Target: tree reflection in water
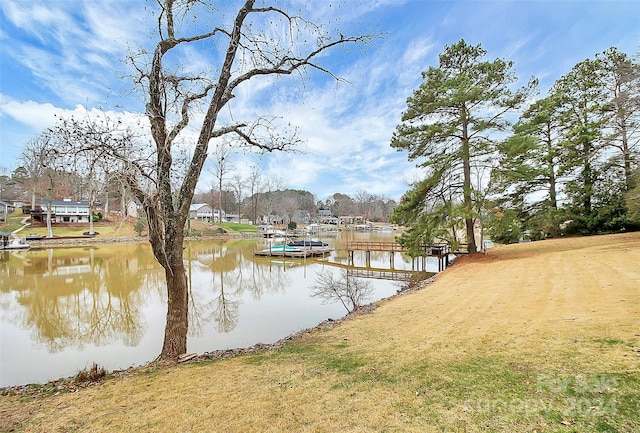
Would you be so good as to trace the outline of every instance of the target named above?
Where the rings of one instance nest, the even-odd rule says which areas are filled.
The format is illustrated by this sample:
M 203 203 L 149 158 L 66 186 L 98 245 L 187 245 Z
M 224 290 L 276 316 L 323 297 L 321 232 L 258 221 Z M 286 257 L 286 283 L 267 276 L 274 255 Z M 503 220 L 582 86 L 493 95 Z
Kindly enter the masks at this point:
M 207 324 L 213 321 L 217 332 L 228 333 L 235 329 L 239 321 L 239 309 L 245 294 L 249 294 L 253 300 L 260 300 L 263 294 L 273 294 L 284 291 L 288 283 L 286 274 L 272 271 L 273 262 L 269 261 L 256 263 L 253 253 L 255 246 L 255 240 L 233 240 L 229 241 L 213 241 L 202 243 L 188 243 L 187 252 L 191 259 L 188 265 L 190 288 L 190 336 L 200 335 Z
M 316 284 L 311 287 L 311 296 L 319 298 L 325 303 L 340 302 L 349 313 L 364 305 L 370 298 L 374 290 L 374 286 L 369 281 L 353 276 L 349 269 L 342 269 L 334 271 L 327 269 L 322 269 L 317 273 Z
M 103 245 L 89 248 L 65 248 L 4 252 L 0 252 L 0 319 L 3 332 L 0 386 L 45 380 L 74 374 L 89 362 L 96 362 L 110 370 L 141 364 L 154 359 L 160 347 L 166 311 L 164 272 L 154 260 L 148 243 Z M 315 261 L 256 258 L 252 252 L 263 247 L 257 240 L 204 240 L 185 243 L 190 296 L 190 318 L 189 350 L 199 352 L 247 346 L 262 342 L 272 342 L 331 317 L 338 318 L 345 314 L 338 304 L 324 306 L 320 300 L 309 296 L 313 278 L 306 278 L 328 263 Z M 384 297 L 396 292 L 393 283 L 376 283 L 376 298 Z M 340 267 L 342 258 L 337 251 L 333 258 Z
M 128 346 L 137 345 L 143 332 L 144 321 L 139 308 L 144 302 L 145 292 L 151 288 L 160 287 L 162 275 L 139 245 L 127 260 L 123 260 L 107 247 L 83 249 L 78 248 L 35 250 L 23 255 L 17 260 L 8 260 L 2 270 L 3 277 L 0 281 L 0 293 L 14 292 L 16 301 L 22 308 L 17 310 L 3 307 L 3 311 L 16 326 L 32 329 L 32 339 L 54 353 L 69 347 L 82 348 L 85 344 L 106 345 L 118 339 Z

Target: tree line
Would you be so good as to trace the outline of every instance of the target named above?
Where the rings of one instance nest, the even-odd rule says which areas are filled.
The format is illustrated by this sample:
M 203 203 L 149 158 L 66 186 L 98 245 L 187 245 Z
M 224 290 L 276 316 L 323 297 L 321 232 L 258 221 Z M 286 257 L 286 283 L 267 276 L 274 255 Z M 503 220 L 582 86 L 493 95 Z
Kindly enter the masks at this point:
M 49 129 L 24 144 L 20 157 L 19 165 L 10 175 L 0 174 L 0 199 L 23 203 L 27 209 L 37 209 L 41 201 L 47 202 L 69 198 L 75 201 L 88 201 L 107 220 L 116 212 L 121 219 L 126 217 L 127 203 L 134 198 L 122 176 L 115 168 L 106 171 L 94 166 L 93 172 L 85 171 L 80 164 L 66 165 L 64 155 L 51 151 L 60 144 Z M 212 208 L 224 210 L 228 214 L 235 214 L 244 220 L 257 224 L 270 215 L 280 216 L 286 222 L 293 221 L 296 211 L 305 211 L 313 222 L 320 220 L 320 210 L 327 210 L 332 216 L 360 215 L 373 222 L 386 222 L 396 204 L 395 200 L 361 190 L 352 196 L 338 192 L 321 201 L 310 191 L 285 188 L 282 178 L 265 177 L 259 170 L 253 170 L 247 177 L 243 177 L 230 168 L 219 188 L 217 177 L 208 190 L 194 193 L 192 203 L 208 203 Z
M 409 160 L 417 160 L 425 176 L 413 184 L 391 216 L 392 221 L 410 227 L 399 240 L 418 254 L 422 245 L 443 239 L 454 244 L 467 243 L 470 251 L 476 251 L 485 228 L 494 241 L 507 243 L 570 234 L 590 234 L 640 229 L 640 174 L 638 170 L 640 130 L 640 68 L 637 61 L 613 47 L 579 63 L 555 82 L 544 97 L 537 98 L 538 80 L 532 77 L 524 87 L 512 88 L 517 81 L 511 60 L 486 60 L 487 51 L 480 45 L 470 45 L 462 40 L 446 47 L 439 57 L 439 64 L 423 72 L 423 82 L 407 101 L 407 107 L 392 137 L 391 147 L 409 152 Z

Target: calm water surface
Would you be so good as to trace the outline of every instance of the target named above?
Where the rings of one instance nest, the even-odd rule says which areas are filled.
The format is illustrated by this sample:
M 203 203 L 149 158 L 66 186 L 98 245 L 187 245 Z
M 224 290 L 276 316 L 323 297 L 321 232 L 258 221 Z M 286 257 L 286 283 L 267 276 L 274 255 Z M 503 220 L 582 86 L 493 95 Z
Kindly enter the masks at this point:
M 96 362 L 109 370 L 121 369 L 146 363 L 154 359 L 161 349 L 166 313 L 166 293 L 163 270 L 154 259 L 148 244 L 126 244 L 76 248 L 63 248 L 0 252 L 0 386 L 42 382 L 72 375 Z M 335 264 L 347 264 L 346 241 L 354 240 L 392 241 L 394 233 L 366 233 L 344 232 L 334 237 L 320 238 L 333 248 L 331 255 L 321 260 L 256 258 L 252 251 L 268 247 L 267 240 L 213 240 L 190 242 L 185 245 L 185 256 L 190 284 L 190 328 L 187 350 L 198 353 L 274 342 L 300 330 L 311 327 L 328 318 L 339 318 L 347 313 L 340 303 L 323 304 L 320 299 L 309 296 L 318 272 L 323 269 L 341 272 Z M 370 279 L 375 288 L 369 302 L 396 294 L 399 283 L 381 279 Z M 389 253 L 373 253 L 371 259 L 371 268 L 390 268 Z M 413 267 L 409 259 L 396 254 L 393 259 L 394 269 L 409 270 Z M 364 253 L 355 253 L 355 266 L 365 267 Z

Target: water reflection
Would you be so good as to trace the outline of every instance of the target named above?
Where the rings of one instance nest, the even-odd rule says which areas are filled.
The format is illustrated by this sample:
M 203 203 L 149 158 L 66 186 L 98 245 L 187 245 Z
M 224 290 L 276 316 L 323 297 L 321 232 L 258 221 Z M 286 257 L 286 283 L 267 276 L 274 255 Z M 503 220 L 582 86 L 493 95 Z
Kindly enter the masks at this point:
M 142 246 L 138 246 L 123 259 L 109 248 L 39 250 L 24 252 L 14 252 L 2 265 L 0 283 L 0 293 L 14 293 L 14 299 L 3 297 L 2 308 L 4 319 L 17 326 L 31 329 L 31 338 L 35 343 L 45 346 L 49 352 L 56 352 L 69 347 L 81 348 L 88 343 L 99 345 L 108 344 L 117 339 L 121 339 L 125 345 L 137 345 L 145 322 L 140 313 L 140 306 L 144 303 L 148 290 L 161 288 L 162 274 Z
M 141 364 L 155 358 L 160 351 L 166 311 L 164 272 L 154 259 L 148 243 L 121 245 L 108 245 L 91 248 L 66 248 L 3 252 L 0 258 L 0 297 L 2 344 L 0 350 L 0 386 L 48 380 L 71 375 L 95 361 L 110 370 Z M 189 351 L 200 352 L 273 342 L 301 329 L 313 326 L 325 319 L 341 317 L 346 311 L 339 305 L 326 305 L 309 295 L 318 272 L 337 269 L 329 265 L 346 263 L 348 256 L 341 251 L 350 235 L 328 240 L 337 251 L 325 260 L 275 260 L 253 257 L 253 251 L 264 248 L 263 241 L 249 240 L 213 240 L 186 243 L 185 252 L 190 288 L 190 320 Z M 373 299 L 391 296 L 398 287 L 389 281 L 375 280 Z M 372 260 L 381 266 L 388 266 L 388 256 L 372 254 Z M 396 260 L 407 267 L 406 261 Z

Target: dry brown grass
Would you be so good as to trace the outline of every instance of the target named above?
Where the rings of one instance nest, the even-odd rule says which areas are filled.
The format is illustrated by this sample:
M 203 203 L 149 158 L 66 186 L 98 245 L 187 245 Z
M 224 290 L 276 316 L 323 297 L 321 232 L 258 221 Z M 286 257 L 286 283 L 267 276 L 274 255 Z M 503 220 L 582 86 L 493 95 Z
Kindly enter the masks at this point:
M 609 236 L 553 240 L 495 248 L 486 256 L 464 257 L 426 289 L 387 301 L 371 313 L 346 322 L 333 329 L 310 332 L 281 349 L 223 360 L 176 366 L 154 366 L 76 393 L 34 398 L 7 396 L 0 398 L 0 429 L 30 432 L 152 432 L 303 432 L 548 431 L 637 431 L 640 427 L 640 256 L 640 232 Z

